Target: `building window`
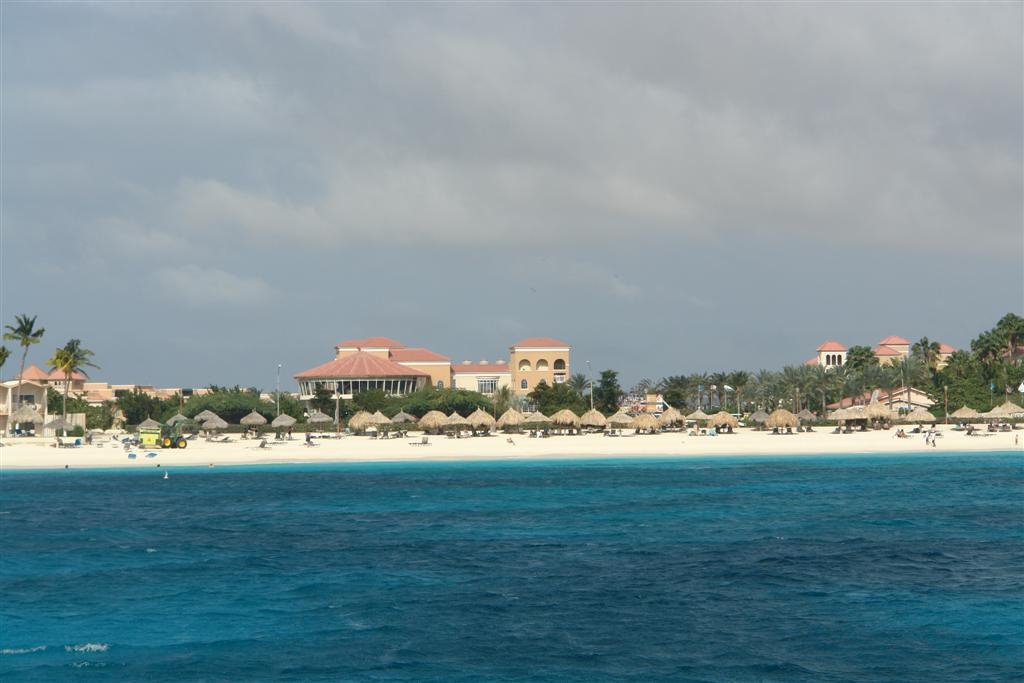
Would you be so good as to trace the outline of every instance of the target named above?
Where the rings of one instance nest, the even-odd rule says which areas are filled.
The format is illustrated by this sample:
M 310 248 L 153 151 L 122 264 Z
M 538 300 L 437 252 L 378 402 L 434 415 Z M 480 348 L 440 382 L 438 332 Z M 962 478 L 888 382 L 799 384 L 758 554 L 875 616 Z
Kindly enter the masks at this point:
M 487 378 L 477 378 L 477 391 L 482 394 L 489 395 L 495 393 L 497 386 L 497 378 L 491 377 Z
M 436 386 L 437 390 L 441 390 L 444 389 L 444 384 L 443 380 L 438 380 L 436 384 Z
M 564 371 L 566 368 L 566 364 L 565 360 L 561 359 L 556 359 L 553 364 L 554 370 L 559 371 Z
M 536 364 L 536 369 L 539 371 L 547 371 L 549 368 L 548 360 L 544 359 L 539 359 Z
M 520 383 L 521 389 L 525 390 L 526 389 L 528 388 L 528 382 L 526 379 L 522 379 Z
M 555 384 L 561 384 L 566 382 L 566 378 L 565 374 L 555 374 L 553 377 Z
M 530 361 L 526 359 L 521 359 L 518 364 L 518 369 L 520 372 L 529 371 L 531 370 L 531 366 Z

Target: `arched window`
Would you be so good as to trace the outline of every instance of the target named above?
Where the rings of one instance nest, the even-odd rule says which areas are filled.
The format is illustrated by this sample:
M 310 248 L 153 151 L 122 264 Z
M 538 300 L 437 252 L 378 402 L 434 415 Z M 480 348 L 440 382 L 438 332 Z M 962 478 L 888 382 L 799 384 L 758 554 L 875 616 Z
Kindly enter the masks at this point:
M 531 365 L 530 361 L 526 359 L 521 359 L 518 364 L 518 369 L 520 372 L 527 371 L 531 371 Z
M 522 379 L 520 385 L 522 390 L 523 388 L 524 390 L 528 388 L 528 380 L 526 379 Z
M 566 369 L 566 365 L 565 360 L 561 359 L 556 359 L 553 364 L 554 370 L 559 371 L 563 371 Z
M 444 384 L 443 380 L 438 380 L 436 384 L 436 389 L 440 390 L 444 389 Z
M 536 363 L 536 371 L 548 371 L 549 367 L 548 361 L 545 359 L 539 359 Z

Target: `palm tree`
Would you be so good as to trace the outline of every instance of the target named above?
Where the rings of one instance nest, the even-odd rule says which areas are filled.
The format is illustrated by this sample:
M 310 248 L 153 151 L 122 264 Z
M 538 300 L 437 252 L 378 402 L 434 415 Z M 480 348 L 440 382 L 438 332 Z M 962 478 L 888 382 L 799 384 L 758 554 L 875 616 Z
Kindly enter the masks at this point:
M 717 372 L 710 375 L 709 380 L 715 388 L 714 391 L 717 396 L 720 408 L 724 410 L 726 406 L 725 405 L 726 392 L 725 387 L 727 383 L 728 375 L 724 372 Z
M 0 346 L 0 369 L 5 364 L 10 355 L 10 350 L 5 346 Z
M 750 375 L 745 371 L 733 371 L 728 377 L 729 382 L 736 392 L 736 405 L 738 413 L 742 413 L 742 394 L 743 390 L 750 381 Z
M 66 402 L 73 374 L 77 372 L 85 375 L 84 368 L 89 367 L 99 369 L 91 360 L 94 354 L 91 350 L 83 348 L 79 339 L 71 339 L 61 348 L 57 349 L 48 363 L 53 368 L 59 370 L 64 374 L 65 382 L 62 407 L 62 415 L 66 419 L 67 415 Z
M 936 370 L 939 356 L 940 346 L 938 342 L 931 341 L 926 337 L 922 337 L 918 342 L 914 343 L 911 349 L 911 353 L 919 358 L 925 366 L 933 372 Z
M 15 325 L 5 325 L 6 331 L 2 339 L 9 341 L 17 341 L 23 350 L 17 388 L 17 398 L 14 408 L 16 409 L 21 401 L 22 377 L 29 347 L 40 342 L 45 332 L 44 328 L 35 329 L 36 316 L 30 317 L 26 314 L 16 315 Z
M 581 396 L 584 396 L 589 384 L 589 381 L 586 375 L 582 373 L 575 373 L 571 375 L 566 383 L 568 387 Z

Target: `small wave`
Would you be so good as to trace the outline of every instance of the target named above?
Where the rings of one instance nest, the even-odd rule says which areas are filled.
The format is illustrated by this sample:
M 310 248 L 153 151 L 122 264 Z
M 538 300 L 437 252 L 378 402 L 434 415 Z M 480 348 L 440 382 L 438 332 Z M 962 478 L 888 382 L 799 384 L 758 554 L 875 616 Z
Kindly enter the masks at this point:
M 146 548 L 146 552 L 149 553 L 154 553 L 158 551 L 154 548 Z
M 103 662 L 97 662 L 81 661 L 79 662 L 73 662 L 70 666 L 74 668 L 99 667 L 105 667 L 107 663 Z
M 43 651 L 47 649 L 46 645 L 37 646 L 28 648 L 8 648 L 0 649 L 0 654 L 5 655 L 25 654 Z
M 85 644 L 67 645 L 63 648 L 68 652 L 106 652 L 109 648 L 109 644 L 103 643 L 83 643 Z

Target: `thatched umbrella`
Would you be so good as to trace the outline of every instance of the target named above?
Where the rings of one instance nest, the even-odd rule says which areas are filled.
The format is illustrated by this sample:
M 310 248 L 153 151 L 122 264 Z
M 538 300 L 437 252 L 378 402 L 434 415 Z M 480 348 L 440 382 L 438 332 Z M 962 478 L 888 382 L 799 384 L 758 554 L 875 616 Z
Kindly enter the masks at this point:
M 206 409 L 195 415 L 193 418 L 194 421 L 202 423 L 212 418 L 220 418 L 217 414 L 210 410 Z
M 507 427 L 516 427 L 522 424 L 524 420 L 524 415 L 518 411 L 512 408 L 508 408 L 497 420 L 496 425 L 499 429 L 504 429 Z
M 552 423 L 558 426 L 577 428 L 581 425 L 581 418 L 572 411 L 568 409 L 563 409 L 554 413 L 550 418 Z
M 466 419 L 468 423 L 472 428 L 490 430 L 495 428 L 496 424 L 496 420 L 492 415 L 478 407 L 474 412 L 469 415 Z
M 835 410 L 828 414 L 828 419 L 833 420 L 840 421 L 844 421 L 847 417 L 848 413 L 848 409 L 844 408 L 840 408 Z
M 275 428 L 285 428 L 292 427 L 297 421 L 295 418 L 285 413 L 283 413 L 274 418 L 270 425 Z
M 157 429 L 161 427 L 161 423 L 151 418 L 147 418 L 147 419 L 141 422 L 138 426 L 140 428 L 153 429 Z
M 266 424 L 267 422 L 266 418 L 261 414 L 254 410 L 240 419 L 240 425 L 251 427 L 260 426 Z
M 630 428 L 634 425 L 635 421 L 634 417 L 625 412 L 625 409 L 621 409 L 613 415 L 607 418 L 607 425 L 611 427 L 619 429 L 619 428 L 626 429 Z
M 316 409 L 315 409 L 308 415 L 307 422 L 314 424 L 319 424 L 333 422 L 334 418 Z
M 924 409 L 919 407 L 907 414 L 903 419 L 907 422 L 917 422 L 921 423 L 924 422 L 933 423 L 937 420 L 932 413 Z
M 360 410 L 353 415 L 348 421 L 348 427 L 352 430 L 358 432 L 365 430 L 371 424 L 372 414 L 366 411 Z
M 428 431 L 437 430 L 445 425 L 447 417 L 443 412 L 435 410 L 428 411 L 420 420 L 418 424 L 421 429 Z
M 41 423 L 43 418 L 39 411 L 31 404 L 26 403 L 21 406 L 10 415 L 10 420 L 15 423 Z
M 680 411 L 673 407 L 670 407 L 662 413 L 658 418 L 659 425 L 665 427 L 683 422 L 685 418 Z
M 959 421 L 965 421 L 973 419 L 977 419 L 981 417 L 981 415 L 977 410 L 965 405 L 949 415 Z
M 658 419 L 652 414 L 644 412 L 636 416 L 633 421 L 632 428 L 639 430 L 653 432 L 657 430 L 659 426 Z
M 217 415 L 202 422 L 201 427 L 206 430 L 215 430 L 228 428 L 228 423 Z
M 1024 415 L 1024 408 L 1008 400 L 1002 404 L 983 414 L 982 417 L 994 419 L 1007 419 Z
M 391 420 L 385 415 L 382 412 L 378 410 L 371 415 L 370 424 L 379 426 L 390 425 L 392 424 Z
M 188 422 L 189 418 L 179 412 L 167 420 L 165 424 L 172 427 L 177 424 L 181 422 Z
M 727 427 L 736 428 L 739 426 L 739 422 L 736 417 L 725 411 L 720 411 L 709 418 L 709 424 L 714 427 Z
M 893 420 L 897 415 L 888 406 L 876 401 L 872 401 L 868 406 L 864 408 L 864 416 L 873 420 Z
M 417 418 L 414 416 L 403 411 L 401 411 L 391 418 L 391 423 L 396 424 L 413 423 L 417 422 Z
M 807 408 L 803 408 L 797 415 L 800 420 L 804 422 L 813 421 L 817 419 L 817 416 Z
M 687 420 L 698 421 L 705 421 L 709 419 L 709 416 L 700 409 L 698 409 L 685 417 Z
M 757 410 L 750 416 L 750 420 L 756 423 L 762 424 L 765 423 L 769 416 L 769 414 L 762 410 Z
M 466 418 L 462 416 L 454 410 L 453 413 L 447 417 L 444 424 L 445 428 L 451 428 L 460 429 L 463 427 L 470 427 L 469 423 Z
M 523 424 L 549 424 L 553 421 L 541 412 L 537 411 L 524 415 L 523 420 Z
M 794 428 L 799 425 L 799 419 L 791 412 L 785 409 L 777 409 L 771 413 L 765 423 L 766 427 L 773 429 L 787 427 Z
M 44 429 L 63 430 L 67 430 L 73 428 L 72 424 L 62 417 L 58 417 L 44 425 Z
M 607 418 L 601 413 L 595 409 L 590 409 L 581 416 L 580 420 L 580 424 L 585 427 L 603 428 L 607 423 Z

